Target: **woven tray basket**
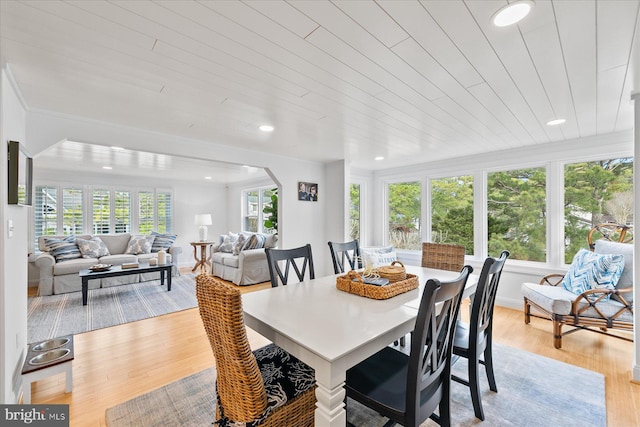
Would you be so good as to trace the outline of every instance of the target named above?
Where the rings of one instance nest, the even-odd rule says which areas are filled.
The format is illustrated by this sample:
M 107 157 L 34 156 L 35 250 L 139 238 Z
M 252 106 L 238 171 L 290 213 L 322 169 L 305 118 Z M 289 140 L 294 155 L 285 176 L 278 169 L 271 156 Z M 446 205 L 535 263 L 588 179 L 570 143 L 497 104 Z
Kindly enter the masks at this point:
M 392 283 L 405 280 L 407 277 L 406 271 L 404 265 L 399 261 L 393 261 L 390 266 L 382 266 L 377 268 L 376 271 L 380 277 L 388 279 Z
M 369 298 L 381 300 L 390 298 L 417 288 L 419 285 L 419 281 L 417 275 L 407 274 L 405 280 L 398 281 L 385 286 L 378 286 L 363 283 L 361 275 L 353 270 L 342 276 L 338 276 L 336 280 L 336 285 L 337 289 L 346 292 Z

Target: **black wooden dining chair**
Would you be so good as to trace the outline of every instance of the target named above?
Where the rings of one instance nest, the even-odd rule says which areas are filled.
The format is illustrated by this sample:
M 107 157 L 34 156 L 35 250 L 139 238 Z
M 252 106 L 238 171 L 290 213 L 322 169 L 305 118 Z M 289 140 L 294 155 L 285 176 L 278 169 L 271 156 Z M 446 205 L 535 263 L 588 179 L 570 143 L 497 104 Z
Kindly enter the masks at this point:
M 484 420 L 484 416 L 479 387 L 479 364 L 484 365 L 489 384 L 490 390 L 497 392 L 497 388 L 494 375 L 492 353 L 492 325 L 494 308 L 497 290 L 503 268 L 510 252 L 504 250 L 498 259 L 488 257 L 485 261 L 478 282 L 475 294 L 473 298 L 469 324 L 458 320 L 456 328 L 453 347 L 454 363 L 461 357 L 468 359 L 468 380 L 463 379 L 457 376 L 452 376 L 453 381 L 469 386 L 475 415 L 479 420 Z
M 332 242 L 328 242 L 333 263 L 334 271 L 335 274 L 345 273 L 345 267 L 347 266 L 352 270 L 354 270 L 362 268 L 362 261 L 360 251 L 359 243 L 357 239 L 344 243 Z
M 300 247 L 291 249 L 279 249 L 269 248 L 265 250 L 269 267 L 270 279 L 272 287 L 276 287 L 280 284 L 287 285 L 289 277 L 290 266 L 292 267 L 299 282 L 304 282 L 307 270 L 309 279 L 314 279 L 315 275 L 312 255 L 311 244 Z
M 397 424 L 416 427 L 428 418 L 432 418 L 441 425 L 450 426 L 450 376 L 453 336 L 463 290 L 469 275 L 474 270 L 469 266 L 465 266 L 457 279 L 443 283 L 436 279 L 428 279 L 421 300 L 412 337 L 409 356 L 389 346 L 385 348 L 347 371 L 346 378 L 346 395 L 390 419 L 386 426 Z M 439 416 L 432 413 L 439 407 Z

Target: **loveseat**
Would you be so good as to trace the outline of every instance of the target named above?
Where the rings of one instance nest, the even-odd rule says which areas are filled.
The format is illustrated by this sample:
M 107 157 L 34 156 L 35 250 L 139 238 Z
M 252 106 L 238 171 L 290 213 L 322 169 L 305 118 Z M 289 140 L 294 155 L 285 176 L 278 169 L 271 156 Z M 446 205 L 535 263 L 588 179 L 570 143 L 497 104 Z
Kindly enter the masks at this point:
M 269 269 L 265 249 L 276 247 L 277 243 L 277 235 L 272 234 L 252 233 L 247 232 L 235 233 L 230 233 L 220 236 L 218 243 L 212 245 L 211 256 L 212 274 L 240 286 L 266 282 L 270 280 Z
M 146 262 L 152 258 L 156 258 L 160 250 L 164 249 L 173 264 L 173 276 L 179 275 L 178 264 L 178 257 L 182 250 L 179 246 L 173 246 L 176 236 L 172 234 L 162 234 L 153 232 L 149 235 L 132 235 L 128 233 L 121 233 L 109 235 L 96 235 L 42 236 L 38 237 L 38 247 L 41 252 L 36 258 L 35 263 L 39 270 L 39 278 L 38 295 L 49 295 L 81 291 L 82 286 L 79 271 L 90 267 L 96 264 L 105 264 L 120 265 L 125 263 Z M 89 281 L 89 289 L 154 280 L 159 278 L 159 273 L 144 273 Z

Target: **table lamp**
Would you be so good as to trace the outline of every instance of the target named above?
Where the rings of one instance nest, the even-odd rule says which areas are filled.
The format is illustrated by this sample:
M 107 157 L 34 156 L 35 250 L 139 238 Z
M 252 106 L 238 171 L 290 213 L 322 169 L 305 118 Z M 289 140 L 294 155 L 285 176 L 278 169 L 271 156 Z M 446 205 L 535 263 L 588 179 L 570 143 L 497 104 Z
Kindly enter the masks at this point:
M 208 225 L 212 225 L 212 218 L 210 214 L 195 214 L 195 225 L 199 225 L 199 241 L 203 242 L 207 241 Z

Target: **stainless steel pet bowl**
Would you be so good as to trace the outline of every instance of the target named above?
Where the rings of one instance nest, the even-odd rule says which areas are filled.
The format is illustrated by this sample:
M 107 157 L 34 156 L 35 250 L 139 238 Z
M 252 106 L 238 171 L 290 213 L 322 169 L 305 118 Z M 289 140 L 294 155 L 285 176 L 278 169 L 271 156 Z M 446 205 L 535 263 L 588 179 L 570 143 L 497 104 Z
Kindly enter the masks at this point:
M 29 360 L 29 364 L 34 365 L 41 365 L 51 363 L 55 361 L 65 357 L 70 353 L 70 349 L 65 349 L 57 348 L 59 349 L 50 350 L 38 355 L 34 357 Z
M 70 338 L 56 338 L 50 340 L 44 341 L 34 346 L 31 350 L 40 352 L 41 351 L 47 351 L 55 349 L 63 346 L 70 342 Z

